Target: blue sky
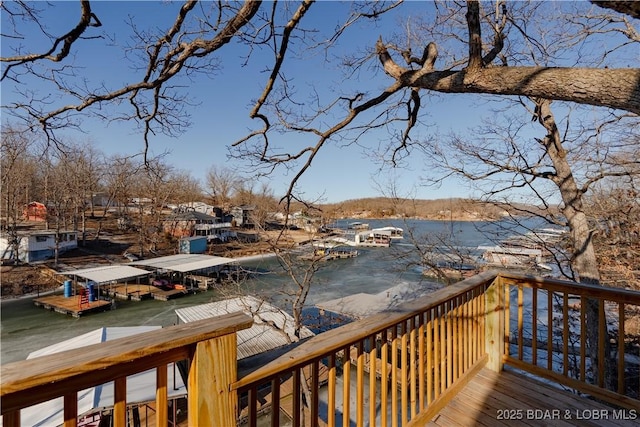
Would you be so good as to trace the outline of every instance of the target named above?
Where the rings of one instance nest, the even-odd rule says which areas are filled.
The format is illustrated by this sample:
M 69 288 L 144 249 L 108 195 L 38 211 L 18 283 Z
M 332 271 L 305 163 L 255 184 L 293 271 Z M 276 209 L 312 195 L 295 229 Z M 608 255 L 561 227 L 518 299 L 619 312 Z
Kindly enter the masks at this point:
M 234 166 L 227 158 L 227 146 L 261 124 L 247 118 L 253 101 L 262 92 L 267 74 L 263 70 L 268 61 L 259 63 L 260 55 L 256 55 L 248 66 L 239 66 L 245 52 L 228 45 L 220 54 L 223 68 L 218 75 L 209 78 L 199 77 L 188 84 L 189 100 L 198 106 L 189 108 L 192 125 L 179 137 L 173 139 L 160 134 L 152 139 L 151 154 L 170 152 L 166 160 L 178 169 L 189 171 L 194 178 L 204 180 L 208 168 Z M 343 147 L 333 143 L 324 148 L 298 186 L 310 200 L 321 196 L 326 203 L 382 195 L 380 187 L 386 188 L 393 182 L 401 196 L 429 199 L 473 196 L 469 186 L 458 182 L 451 182 L 437 189 L 418 185 L 425 172 L 421 155 L 411 155 L 402 169 L 382 174 L 377 163 L 371 158 L 372 150 L 388 138 L 385 132 L 371 133 L 356 146 Z M 165 28 L 174 20 L 179 3 L 138 2 L 94 2 L 92 8 L 104 26 L 92 31 L 114 35 L 114 43 L 121 46 L 129 42 L 129 27 L 124 24 L 129 15 L 141 29 L 150 23 Z M 361 73 L 346 85 L 334 62 L 324 62 L 322 57 L 312 56 L 302 60 L 291 58 L 299 91 L 305 90 L 307 84 L 319 89 L 354 87 L 374 95 L 392 82 L 378 67 Z M 101 40 L 84 40 L 74 47 L 76 63 L 85 67 L 83 72 L 94 82 L 103 82 L 109 87 L 115 87 L 136 79 L 142 72 L 134 73 L 119 47 L 107 46 Z M 441 132 L 474 125 L 481 120 L 477 106 L 484 98 L 472 95 L 447 95 L 426 97 L 423 92 L 425 121 L 438 125 Z M 122 122 L 107 124 L 92 119 L 85 122 L 86 135 L 68 135 L 80 141 L 89 140 L 105 154 L 131 154 L 143 150 L 143 140 L 132 123 Z M 346 48 L 372 49 L 379 35 L 385 36 L 401 30 L 402 17 L 411 12 L 421 13 L 433 7 L 432 2 L 413 2 L 400 9 L 395 18 L 385 18 L 374 31 L 360 27 L 349 28 L 348 36 L 339 42 Z M 332 28 L 339 22 L 333 13 L 342 5 L 330 2 L 313 5 L 306 26 Z M 57 22 L 63 29 L 75 24 L 78 14 L 77 1 L 56 4 L 56 16 L 47 22 Z M 283 194 L 291 176 L 278 172 L 268 181 L 275 195 Z M 11 82 L 2 82 L 2 104 L 16 100 Z M 295 138 L 286 136 L 275 140 L 278 145 L 285 147 L 297 146 Z M 52 90 L 32 81 L 32 89 L 42 92 Z M 421 128 L 419 132 L 428 133 L 429 129 Z M 27 41 L 34 34 L 26 33 Z M 61 33 L 52 27 L 53 34 Z M 8 53 L 3 45 L 3 56 Z

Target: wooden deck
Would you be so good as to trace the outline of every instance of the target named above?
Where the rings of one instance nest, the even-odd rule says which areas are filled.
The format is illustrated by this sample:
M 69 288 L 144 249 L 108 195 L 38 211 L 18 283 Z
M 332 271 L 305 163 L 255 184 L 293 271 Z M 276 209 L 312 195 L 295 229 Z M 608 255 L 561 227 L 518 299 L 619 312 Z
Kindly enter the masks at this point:
M 154 286 L 146 284 L 118 284 L 114 285 L 108 285 L 100 289 L 101 294 L 110 298 L 114 298 L 124 300 L 140 301 L 148 299 L 153 299 L 165 301 L 186 295 L 189 291 L 181 289 L 164 290 Z
M 65 297 L 62 295 L 50 295 L 34 299 L 34 305 L 60 313 L 70 315 L 74 317 L 79 317 L 86 314 L 96 312 L 105 311 L 111 309 L 111 302 L 102 300 L 80 303 L 80 297 L 76 295 L 69 297 Z
M 610 426 L 638 426 L 640 421 L 640 410 L 619 410 L 593 400 L 562 390 L 528 377 L 508 371 L 497 373 L 485 368 L 480 371 L 455 398 L 432 419 L 428 426 L 464 426 L 583 426 L 603 427 Z

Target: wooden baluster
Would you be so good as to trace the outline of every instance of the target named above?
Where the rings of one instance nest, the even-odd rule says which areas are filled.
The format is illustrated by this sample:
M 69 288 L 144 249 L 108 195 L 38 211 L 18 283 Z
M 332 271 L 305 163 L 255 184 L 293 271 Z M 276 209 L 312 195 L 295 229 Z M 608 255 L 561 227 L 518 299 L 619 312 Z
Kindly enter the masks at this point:
M 397 394 L 398 384 L 398 356 L 398 351 L 397 326 L 394 326 L 392 330 L 391 357 L 391 413 L 392 427 L 397 427 L 398 423 L 398 398 Z
M 547 369 L 552 371 L 553 365 L 553 292 L 547 290 Z
M 416 321 L 415 316 L 410 319 L 409 356 L 410 378 L 409 386 L 410 390 L 410 406 L 411 410 L 410 413 L 412 420 L 416 415 L 417 391 L 416 350 L 417 345 L 416 340 L 416 336 L 417 332 L 416 327 Z
M 440 315 L 440 320 L 439 324 L 440 328 L 440 354 L 439 358 L 440 366 L 440 379 L 439 377 L 441 393 L 445 393 L 447 386 L 447 352 L 448 338 L 446 332 L 447 324 L 447 320 L 446 303 L 442 303 L 439 307 Z
M 478 349 L 477 360 L 481 359 L 487 351 L 486 338 L 486 316 L 483 314 L 486 313 L 486 300 L 484 297 L 484 290 L 478 288 L 479 296 L 479 313 L 482 313 L 479 318 L 480 320 L 480 325 L 478 337 L 478 343 L 479 341 Z M 502 281 L 500 281 L 500 289 L 502 289 L 500 296 L 501 300 L 499 301 L 504 301 L 504 286 L 502 285 Z M 500 314 L 504 326 L 504 308 L 501 307 Z M 504 355 L 504 344 L 503 346 L 501 356 L 501 361 Z
M 168 369 L 167 365 L 162 365 L 156 368 L 156 409 L 155 413 L 157 426 L 162 427 L 168 426 L 168 389 L 167 385 L 168 381 Z
M 350 353 L 350 345 L 344 349 L 343 366 L 343 427 L 350 427 L 350 395 L 351 381 L 350 370 L 351 366 Z
M 510 346 L 511 338 L 511 297 L 511 285 L 507 283 L 504 286 L 504 332 L 503 339 L 507 355 L 511 356 L 511 344 Z
M 4 413 L 2 416 L 2 426 L 5 427 L 19 427 L 21 426 L 20 417 L 20 411 L 12 411 L 10 412 Z
M 449 301 L 446 305 L 445 319 L 446 321 L 447 336 L 446 340 L 447 344 L 447 355 L 446 359 L 447 367 L 447 388 L 450 387 L 453 382 L 453 364 L 454 362 L 453 345 L 455 341 L 455 337 L 453 334 L 453 301 Z
M 473 296 L 471 302 L 471 317 L 472 321 L 471 326 L 471 364 L 473 365 L 476 361 L 478 350 L 478 337 L 480 334 L 480 329 L 479 325 L 480 319 L 480 296 L 473 290 Z
M 364 372 L 365 358 L 363 345 L 363 341 L 359 341 L 357 345 L 356 372 L 356 426 L 364 426 Z
M 453 328 L 454 332 L 454 354 L 456 358 L 454 365 L 453 378 L 455 382 L 462 374 L 463 354 L 462 356 L 463 340 L 462 317 L 462 297 L 458 297 L 455 301 L 454 324 Z
M 329 356 L 328 369 L 328 410 L 327 421 L 328 427 L 336 427 L 335 421 L 336 403 L 335 405 L 336 383 L 336 356 L 334 352 Z M 272 424 L 273 425 L 279 425 L 277 424 Z
M 465 299 L 463 307 L 464 331 L 463 355 L 464 361 L 464 370 L 465 372 L 470 368 L 471 364 L 470 358 L 471 340 L 471 325 L 470 302 L 470 295 L 468 291 L 465 295 Z
M 587 335 L 586 311 L 587 305 L 587 298 L 583 296 L 580 301 L 580 367 L 580 380 L 584 382 L 586 381 L 586 357 Z
M 418 336 L 418 368 L 417 366 L 418 374 L 418 408 L 421 412 L 425 407 L 425 315 L 424 313 L 419 316 L 419 324 L 417 336 Z
M 380 408 L 381 406 L 381 427 L 388 427 L 387 417 L 388 419 L 388 386 L 389 382 L 388 361 L 388 353 L 389 349 L 388 342 L 388 331 L 386 328 L 381 335 L 381 340 L 382 344 L 381 349 L 381 379 L 380 383 L 381 389 L 380 393 L 381 397 Z
M 518 360 L 523 360 L 524 338 L 524 319 L 523 321 L 524 313 L 524 305 L 523 286 L 519 284 L 518 289 L 518 302 L 517 300 L 518 308 L 518 344 Z
M 599 331 L 598 340 L 598 383 L 599 387 L 604 388 L 605 372 L 605 340 L 608 339 L 607 334 L 606 315 L 604 307 L 604 300 L 599 298 L 598 303 L 598 308 L 599 318 L 598 327 Z
M 303 391 L 302 385 L 301 372 L 301 368 L 297 368 L 293 370 L 292 387 L 292 421 L 294 427 L 300 427 L 304 425 L 304 424 L 301 420 L 302 405 L 301 404 L 301 395 Z
M 258 400 L 257 392 L 257 388 L 254 386 L 248 390 L 247 395 L 247 409 L 248 415 L 247 415 L 249 427 L 256 427 L 257 421 L 257 398 Z M 272 404 L 272 410 L 274 407 Z
M 277 375 L 272 379 L 271 384 L 272 407 L 271 410 L 271 426 L 280 426 L 280 376 Z
M 127 427 L 127 422 L 126 381 L 126 377 L 120 377 L 115 379 L 114 384 L 114 398 L 113 421 L 113 427 Z
M 531 318 L 532 332 L 532 364 L 537 367 L 537 334 L 538 324 L 537 320 L 538 318 L 537 314 L 538 310 L 538 301 L 537 303 L 538 292 L 537 288 L 532 288 L 532 314 Z
M 619 393 L 624 395 L 625 389 L 625 361 L 624 357 L 625 349 L 625 307 L 624 303 L 620 302 L 618 304 L 618 393 Z
M 565 291 L 563 294 L 563 375 L 568 376 L 569 360 L 569 322 L 568 299 L 568 295 Z
M 401 358 L 400 362 L 401 366 L 401 425 L 404 426 L 408 423 L 408 353 L 408 340 L 407 321 L 403 321 L 401 325 Z
M 78 409 L 77 392 L 72 392 L 64 395 L 63 401 L 64 409 L 64 420 L 63 427 L 76 427 L 77 425 Z
M 311 402 L 309 402 L 310 405 L 311 421 L 310 425 L 313 427 L 317 427 L 319 418 L 319 392 L 320 388 L 319 381 L 319 361 L 315 360 L 317 361 L 312 362 L 311 369 L 312 382 L 311 387 Z
M 434 398 L 433 394 L 434 386 L 433 373 L 434 365 L 433 358 L 434 360 L 433 350 L 434 346 L 433 327 L 432 310 L 428 310 L 426 314 L 427 315 L 426 334 L 426 407 L 432 402 Z
M 440 343 L 439 324 L 440 320 L 438 311 L 440 307 L 435 307 L 433 310 L 433 358 L 432 356 L 433 364 L 433 400 L 437 399 L 440 395 L 440 361 L 439 363 L 440 355 Z
M 369 366 L 369 427 L 376 427 L 376 394 L 377 372 L 377 348 L 376 335 L 372 335 L 370 339 Z

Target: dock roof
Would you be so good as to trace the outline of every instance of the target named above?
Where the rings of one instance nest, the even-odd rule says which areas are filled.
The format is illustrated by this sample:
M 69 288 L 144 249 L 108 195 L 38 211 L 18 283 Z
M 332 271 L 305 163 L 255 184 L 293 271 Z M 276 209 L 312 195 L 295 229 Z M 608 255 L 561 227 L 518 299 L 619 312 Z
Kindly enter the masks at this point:
M 59 274 L 70 276 L 76 276 L 81 277 L 99 284 L 113 282 L 130 279 L 138 277 L 148 276 L 150 272 L 142 269 L 133 267 L 126 265 L 105 265 L 103 266 L 60 272 Z
M 238 346 L 237 353 L 239 360 L 287 345 L 298 340 L 294 333 L 294 320 L 292 316 L 278 308 L 262 300 L 249 296 L 243 296 L 220 301 L 177 309 L 175 311 L 179 319 L 185 323 L 214 317 L 230 313 L 241 311 L 254 318 L 254 325 L 250 328 L 237 332 L 237 342 Z M 301 339 L 308 338 L 314 335 L 312 331 L 304 326 L 301 331 Z
M 188 272 L 202 270 L 218 266 L 230 264 L 236 261 L 234 258 L 223 257 L 200 254 L 177 254 L 168 256 L 154 258 L 136 261 L 129 263 L 129 265 L 136 266 L 142 266 L 179 272 L 183 273 Z

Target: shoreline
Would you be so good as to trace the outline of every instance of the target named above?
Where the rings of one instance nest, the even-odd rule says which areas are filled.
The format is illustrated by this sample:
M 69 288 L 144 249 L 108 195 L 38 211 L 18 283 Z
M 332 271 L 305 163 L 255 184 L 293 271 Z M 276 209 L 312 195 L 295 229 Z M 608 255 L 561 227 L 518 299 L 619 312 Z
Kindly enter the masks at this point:
M 55 289 L 36 293 L 25 294 L 16 296 L 17 295 L 1 296 L 0 299 L 0 305 L 9 304 L 7 303 L 22 301 L 29 299 L 32 299 L 47 295 L 50 295 L 63 290 L 63 285 Z M 236 257 L 235 262 L 240 263 L 245 262 L 258 261 L 263 259 L 275 257 L 277 255 L 273 253 L 266 253 L 262 254 L 251 255 L 237 258 Z

